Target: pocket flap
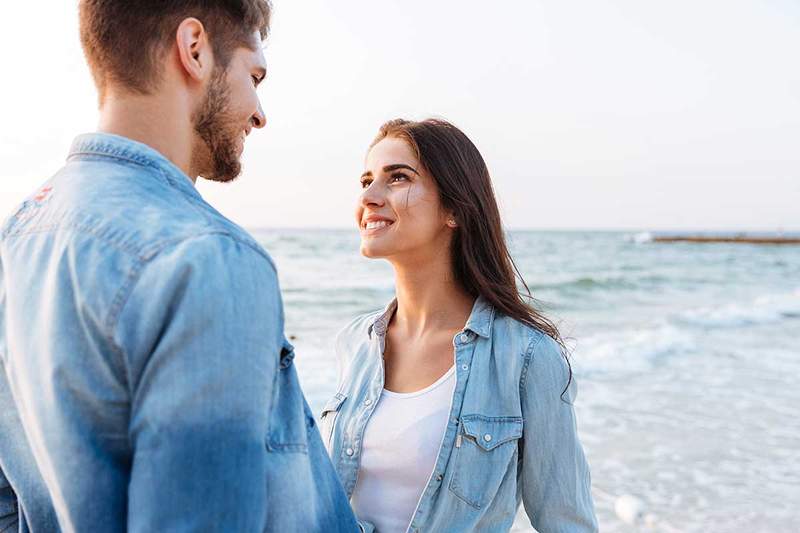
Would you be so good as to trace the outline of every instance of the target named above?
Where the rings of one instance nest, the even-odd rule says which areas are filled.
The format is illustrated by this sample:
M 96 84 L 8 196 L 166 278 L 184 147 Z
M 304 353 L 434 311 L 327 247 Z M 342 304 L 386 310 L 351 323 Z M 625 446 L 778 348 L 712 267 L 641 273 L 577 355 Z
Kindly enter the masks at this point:
M 342 404 L 346 399 L 347 395 L 340 392 L 337 392 L 326 404 L 321 413 L 321 418 L 325 416 L 328 412 L 338 412 Z
M 513 440 L 521 438 L 522 434 L 523 422 L 522 417 L 488 417 L 480 415 L 466 415 L 462 417 L 462 423 L 464 434 L 473 438 L 478 446 L 487 451 L 491 450 L 503 443 Z

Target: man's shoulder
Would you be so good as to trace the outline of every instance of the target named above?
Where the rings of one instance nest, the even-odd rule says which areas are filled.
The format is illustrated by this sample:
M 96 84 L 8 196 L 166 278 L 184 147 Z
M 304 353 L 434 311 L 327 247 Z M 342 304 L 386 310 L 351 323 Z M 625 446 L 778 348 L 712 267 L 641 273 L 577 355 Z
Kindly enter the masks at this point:
M 263 258 L 274 268 L 274 263 L 268 254 L 248 232 L 222 215 L 202 199 L 199 194 L 186 193 L 187 187 L 174 187 L 175 176 L 164 176 L 155 169 L 139 165 L 105 161 L 81 161 L 76 164 L 69 163 L 25 200 L 7 220 L 3 227 L 3 239 L 23 237 L 30 234 L 58 233 L 69 241 L 93 242 L 107 249 L 109 253 L 124 253 L 145 261 L 162 251 L 179 243 L 205 236 L 234 240 Z

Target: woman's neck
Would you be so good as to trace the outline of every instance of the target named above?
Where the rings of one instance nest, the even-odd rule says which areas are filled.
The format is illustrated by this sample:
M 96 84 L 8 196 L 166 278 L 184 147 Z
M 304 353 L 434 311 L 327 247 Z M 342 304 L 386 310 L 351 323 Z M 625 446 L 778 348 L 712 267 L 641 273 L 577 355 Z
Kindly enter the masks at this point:
M 407 338 L 417 338 L 444 330 L 452 331 L 462 329 L 472 310 L 474 299 L 455 279 L 448 257 L 447 261 L 432 261 L 424 265 L 406 266 L 395 264 L 395 273 L 397 304 L 397 309 L 391 323 L 392 327 L 396 328 Z

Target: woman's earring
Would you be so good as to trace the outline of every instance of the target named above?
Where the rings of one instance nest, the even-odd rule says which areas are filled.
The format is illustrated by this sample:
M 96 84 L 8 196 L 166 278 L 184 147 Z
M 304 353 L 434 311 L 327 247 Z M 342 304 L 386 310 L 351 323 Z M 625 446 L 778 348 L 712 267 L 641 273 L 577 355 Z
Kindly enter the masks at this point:
M 447 225 L 451 228 L 456 228 L 457 226 L 456 222 L 454 219 L 450 219 L 447 221 Z

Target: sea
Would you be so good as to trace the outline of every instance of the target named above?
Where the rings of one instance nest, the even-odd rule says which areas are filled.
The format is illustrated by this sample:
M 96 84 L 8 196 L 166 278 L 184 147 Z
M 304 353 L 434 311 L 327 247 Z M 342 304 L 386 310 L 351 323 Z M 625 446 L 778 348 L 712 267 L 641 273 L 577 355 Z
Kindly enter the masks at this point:
M 784 245 L 656 243 L 648 233 L 510 231 L 507 236 L 512 255 L 541 310 L 557 321 L 568 343 L 579 393 L 575 405 L 580 436 L 591 467 L 593 494 L 602 532 L 662 531 L 667 532 L 800 532 L 800 246 Z M 336 334 L 353 316 L 383 308 L 393 295 L 393 272 L 388 262 L 360 257 L 357 230 L 269 230 L 251 231 L 276 261 L 284 298 L 287 334 L 296 348 L 296 366 L 309 403 L 317 414 L 336 389 L 336 364 L 332 346 Z M 533 531 L 523 510 L 519 511 L 513 532 Z

